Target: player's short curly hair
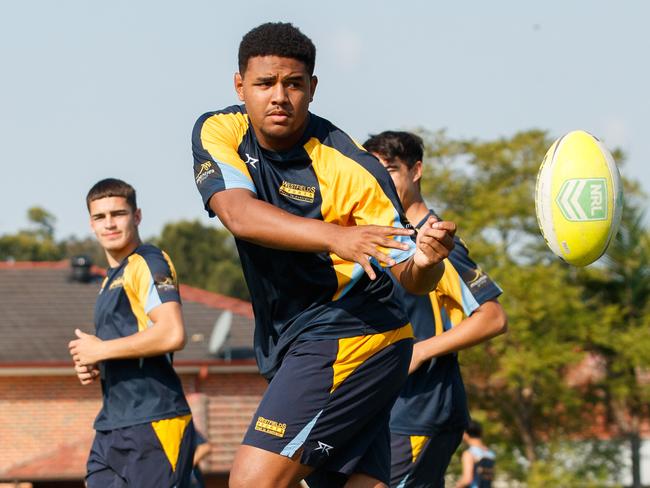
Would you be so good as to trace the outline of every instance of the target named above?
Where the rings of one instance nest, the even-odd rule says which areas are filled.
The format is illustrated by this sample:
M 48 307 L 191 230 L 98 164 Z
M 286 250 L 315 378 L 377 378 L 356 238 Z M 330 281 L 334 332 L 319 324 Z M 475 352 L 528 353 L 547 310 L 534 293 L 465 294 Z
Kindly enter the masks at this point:
M 265 23 L 253 29 L 244 35 L 239 46 L 238 58 L 239 72 L 244 74 L 251 57 L 272 55 L 296 59 L 304 63 L 310 75 L 313 75 L 315 64 L 316 49 L 312 41 L 297 28 L 290 23 Z
M 137 210 L 136 193 L 134 188 L 129 184 L 121 180 L 114 178 L 107 178 L 97 182 L 89 191 L 86 198 L 87 207 L 90 211 L 90 203 L 93 201 L 109 197 L 121 197 L 125 198 L 129 206 L 134 212 Z
M 366 150 L 380 156 L 387 161 L 391 162 L 398 158 L 406 164 L 409 169 L 413 167 L 417 161 L 422 161 L 424 147 L 422 138 L 413 133 L 401 131 L 385 131 L 376 135 L 372 135 L 363 145 Z

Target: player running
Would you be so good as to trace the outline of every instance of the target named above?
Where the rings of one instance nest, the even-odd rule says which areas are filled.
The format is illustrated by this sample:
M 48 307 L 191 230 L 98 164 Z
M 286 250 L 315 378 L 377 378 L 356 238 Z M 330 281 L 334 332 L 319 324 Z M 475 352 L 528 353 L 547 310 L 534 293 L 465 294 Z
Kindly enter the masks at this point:
M 84 386 L 100 377 L 104 402 L 94 424 L 96 433 L 87 464 L 86 486 L 90 488 L 122 487 L 145 488 L 188 488 L 194 451 L 194 429 L 190 410 L 185 398 L 180 380 L 172 366 L 172 353 L 185 345 L 185 332 L 175 271 L 169 257 L 155 246 L 141 243 L 138 231 L 142 211 L 137 208 L 135 190 L 128 184 L 118 179 L 104 179 L 91 188 L 86 199 L 92 228 L 107 257 L 109 268 L 97 298 L 94 317 L 96 336 L 76 330 L 77 338 L 68 344 L 78 377 Z

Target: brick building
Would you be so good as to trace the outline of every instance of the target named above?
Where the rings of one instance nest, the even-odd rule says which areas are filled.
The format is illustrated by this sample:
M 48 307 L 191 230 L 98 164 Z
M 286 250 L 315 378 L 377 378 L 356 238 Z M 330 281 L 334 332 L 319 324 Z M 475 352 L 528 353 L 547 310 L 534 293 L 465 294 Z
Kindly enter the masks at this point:
M 87 455 L 93 438 L 92 422 L 101 405 L 100 385 L 81 386 L 74 373 L 67 348 L 76 327 L 91 333 L 93 308 L 102 270 L 92 268 L 90 275 L 79 275 L 67 262 L 17 263 L 1 262 L 0 267 L 0 432 L 0 485 L 40 488 L 81 487 Z M 213 449 L 202 467 L 209 487 L 224 486 L 234 453 L 266 387 L 266 382 L 258 373 L 252 354 L 253 315 L 250 303 L 181 285 L 188 340 L 186 348 L 175 355 L 175 367 L 181 378 L 198 427 L 210 440 Z M 226 340 L 217 352 L 210 353 L 211 338 L 214 342 L 215 322 L 220 319 L 231 324 Z

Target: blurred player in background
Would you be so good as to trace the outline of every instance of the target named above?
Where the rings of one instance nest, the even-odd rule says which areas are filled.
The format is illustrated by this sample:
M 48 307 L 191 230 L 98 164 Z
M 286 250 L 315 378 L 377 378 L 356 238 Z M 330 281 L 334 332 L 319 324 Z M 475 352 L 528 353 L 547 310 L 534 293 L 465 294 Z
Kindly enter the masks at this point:
M 477 422 L 471 421 L 468 426 L 464 435 L 463 439 L 468 446 L 468 449 L 464 451 L 461 459 L 462 463 L 462 474 L 461 478 L 456 485 L 456 488 L 492 488 L 492 484 L 495 474 L 495 464 L 496 458 L 495 453 L 484 444 L 482 440 L 482 426 Z
M 190 410 L 185 398 L 180 380 L 172 367 L 172 353 L 183 348 L 185 341 L 185 331 L 175 270 L 168 256 L 155 246 L 141 243 L 138 231 L 142 211 L 137 208 L 135 189 L 117 178 L 98 181 L 88 192 L 87 201 L 91 227 L 106 254 L 109 266 L 96 302 L 94 318 L 96 336 L 74 330 L 77 338 L 68 344 L 78 377 L 84 386 L 101 377 L 103 404 L 94 424 L 96 435 L 88 460 L 86 482 L 88 488 L 124 487 L 143 488 L 188 488 L 194 450 L 194 429 Z
M 443 261 L 453 246 L 454 223 L 426 221 L 414 244 L 393 185 L 381 164 L 334 125 L 308 111 L 318 81 L 314 74 L 315 48 L 311 40 L 289 23 L 266 23 L 248 32 L 239 46 L 239 71 L 235 76 L 235 90 L 244 104 L 201 115 L 193 131 L 194 177 L 205 207 L 211 216 L 217 215 L 235 237 L 256 316 L 255 349 L 260 372 L 271 381 L 234 460 L 230 478 L 230 487 L 278 488 L 292 486 L 307 476 L 310 487 L 382 487 L 389 482 L 390 450 L 388 422 L 391 407 L 407 374 L 412 348 L 412 329 L 395 295 L 395 286 L 384 266 L 388 265 L 397 281 L 412 293 L 428 293 L 444 273 Z
M 408 378 L 392 410 L 390 422 L 392 459 L 391 487 L 443 487 L 445 473 L 451 458 L 461 441 L 469 420 L 466 397 L 459 367 L 457 351 L 485 341 L 506 331 L 506 315 L 496 299 L 502 291 L 471 259 L 467 248 L 457 236 L 455 246 L 445 263 L 445 272 L 435 290 L 428 295 L 415 296 L 398 285 L 397 291 L 406 309 L 414 329 L 415 343 Z M 418 230 L 433 217 L 440 218 L 425 205 L 420 189 L 420 180 L 422 175 L 423 141 L 417 136 L 407 132 L 387 131 L 372 137 L 364 144 L 365 148 L 376 156 L 387 169 L 394 182 L 408 219 Z

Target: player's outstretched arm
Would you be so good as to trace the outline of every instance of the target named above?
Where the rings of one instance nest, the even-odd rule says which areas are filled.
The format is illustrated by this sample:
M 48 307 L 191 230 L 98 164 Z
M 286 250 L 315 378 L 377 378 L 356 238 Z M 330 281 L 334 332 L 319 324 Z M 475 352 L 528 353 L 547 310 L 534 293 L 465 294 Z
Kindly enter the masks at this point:
M 78 329 L 74 330 L 77 338 L 69 343 L 69 351 L 76 365 L 93 365 L 105 360 L 112 359 L 138 358 L 161 355 L 182 349 L 185 344 L 185 332 L 180 303 L 172 301 L 161 304 L 151 311 L 148 316 L 154 324 L 146 329 L 129 336 L 105 341 L 93 335 L 84 333 Z
M 390 238 L 399 235 L 410 235 L 414 232 L 409 229 L 371 225 L 346 227 L 309 218 L 299 217 L 256 198 L 252 192 L 244 189 L 231 189 L 216 193 L 210 198 L 209 205 L 222 222 L 237 238 L 272 248 L 303 252 L 331 252 L 346 260 L 360 264 L 371 279 L 375 279 L 375 273 L 368 259 L 373 258 L 389 267 L 395 264 L 394 259 L 377 248 L 408 250 L 408 245 Z
M 443 260 L 448 257 L 454 246 L 454 237 L 456 230 L 456 225 L 449 221 L 437 221 L 436 217 L 431 217 L 420 229 L 417 237 L 415 254 L 409 259 L 395 266 L 391 270 L 402 286 L 410 293 L 419 295 L 429 293 L 438 283 L 444 273 L 444 265 Z
M 414 346 L 409 372 L 411 373 L 419 368 L 423 364 L 433 358 L 465 349 L 488 340 L 507 331 L 507 317 L 501 305 L 495 299 L 483 303 L 470 315 L 452 328 L 439 335 L 417 342 Z

